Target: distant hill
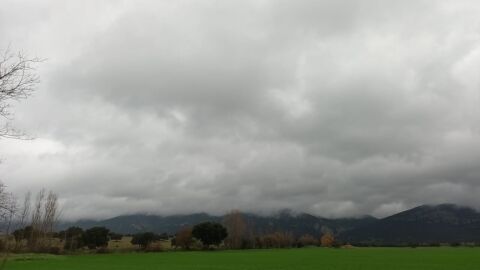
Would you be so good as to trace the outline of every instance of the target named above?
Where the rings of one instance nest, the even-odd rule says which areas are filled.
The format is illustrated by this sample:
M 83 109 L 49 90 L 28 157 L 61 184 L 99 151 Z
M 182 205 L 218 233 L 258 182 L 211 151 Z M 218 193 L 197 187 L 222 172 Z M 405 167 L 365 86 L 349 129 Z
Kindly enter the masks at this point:
M 368 216 L 357 218 L 330 219 L 303 213 L 296 214 L 286 210 L 270 216 L 263 216 L 245 213 L 244 216 L 248 225 L 258 234 L 262 234 L 280 231 L 289 232 L 298 237 L 305 234 L 310 234 L 317 237 L 328 231 L 333 232 L 339 240 L 356 244 L 401 245 L 407 245 L 413 243 L 423 243 L 421 244 L 480 242 L 480 213 L 471 208 L 448 204 L 440 205 L 424 205 L 381 219 Z M 160 233 L 174 234 L 181 227 L 190 226 L 207 221 L 221 222 L 225 216 L 215 216 L 202 213 L 198 214 L 164 216 L 140 214 L 120 216 L 113 218 L 99 221 L 85 220 L 69 223 L 61 223 L 58 229 L 64 229 L 70 226 L 78 226 L 84 228 L 89 228 L 95 226 L 104 226 L 115 232 L 125 234 L 134 234 L 140 232 L 150 231 Z
M 173 234 L 180 228 L 188 226 L 192 226 L 199 223 L 207 221 L 220 221 L 221 217 L 212 216 L 204 213 L 200 213 L 198 214 L 164 216 L 140 214 L 130 215 L 125 215 L 99 221 L 89 220 L 81 220 L 76 222 L 60 223 L 58 229 L 61 230 L 71 226 L 77 226 L 85 229 L 97 226 L 102 226 L 106 227 L 112 231 L 117 233 L 128 234 L 134 234 L 140 232 L 147 232 L 166 233 Z
M 307 214 L 293 214 L 288 211 L 283 211 L 271 216 L 262 216 L 245 213 L 244 216 L 248 226 L 256 232 L 261 234 L 279 231 L 290 232 L 296 236 L 300 236 L 307 233 L 315 236 L 319 236 L 326 231 L 330 231 L 337 233 L 371 223 L 377 219 L 369 216 L 359 218 L 337 219 L 328 219 Z M 205 221 L 212 221 L 221 222 L 225 216 L 214 216 L 201 213 L 203 214 L 162 216 L 141 214 L 120 216 L 109 219 L 97 221 L 89 220 L 82 220 L 75 222 L 63 223 L 59 224 L 58 229 L 61 230 L 71 226 L 77 226 L 85 229 L 95 226 L 104 226 L 115 232 L 125 234 L 134 234 L 140 232 L 150 231 L 158 233 L 163 233 L 174 234 L 179 228 L 187 226 L 192 226 Z
M 480 242 L 480 213 L 471 208 L 458 206 L 451 204 L 433 205 L 425 205 L 414 208 L 365 225 L 359 226 L 351 230 L 345 231 L 339 235 L 342 240 L 354 243 L 377 243 L 386 245 L 390 244 L 395 245 L 414 243 L 419 243 L 432 244 L 436 243 L 473 242 Z

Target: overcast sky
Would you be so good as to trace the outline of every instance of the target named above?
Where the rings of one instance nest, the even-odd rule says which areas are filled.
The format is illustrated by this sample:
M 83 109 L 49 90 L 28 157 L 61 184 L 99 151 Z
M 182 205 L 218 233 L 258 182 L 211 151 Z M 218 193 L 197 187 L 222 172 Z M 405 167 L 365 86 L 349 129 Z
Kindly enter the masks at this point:
M 0 139 L 0 179 L 20 198 L 28 190 L 51 189 L 60 195 L 64 219 L 113 217 L 122 214 L 141 212 L 164 214 L 203 212 L 219 214 L 232 209 L 264 213 L 286 208 L 329 217 L 338 217 L 370 214 L 380 217 L 425 203 L 455 203 L 480 208 L 480 1 L 338 1 L 227 0 L 209 1 L 46 1 L 0 0 L 0 49 L 10 48 L 48 59 L 37 67 L 41 81 L 34 96 L 14 105 L 16 125 L 37 139 L 30 141 Z

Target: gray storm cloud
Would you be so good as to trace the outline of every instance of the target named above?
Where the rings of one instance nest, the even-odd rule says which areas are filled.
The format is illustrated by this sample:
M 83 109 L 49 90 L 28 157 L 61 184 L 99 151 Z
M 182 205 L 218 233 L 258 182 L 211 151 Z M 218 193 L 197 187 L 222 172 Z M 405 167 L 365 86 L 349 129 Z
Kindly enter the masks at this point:
M 365 214 L 384 216 L 419 204 L 451 202 L 480 208 L 480 133 L 480 78 L 480 2 L 470 1 L 313 1 L 3 1 L 0 11 L 0 48 L 13 47 L 49 59 L 38 68 L 42 81 L 34 97 L 15 106 L 17 126 L 37 137 L 31 141 L 1 140 L 0 146 L 3 162 L 0 166 L 1 179 L 17 195 L 44 187 L 55 190 L 61 198 L 64 219 L 99 218 L 138 212 L 166 214 L 204 211 L 216 214 L 232 209 L 266 213 L 285 208 L 326 216 L 349 216 Z

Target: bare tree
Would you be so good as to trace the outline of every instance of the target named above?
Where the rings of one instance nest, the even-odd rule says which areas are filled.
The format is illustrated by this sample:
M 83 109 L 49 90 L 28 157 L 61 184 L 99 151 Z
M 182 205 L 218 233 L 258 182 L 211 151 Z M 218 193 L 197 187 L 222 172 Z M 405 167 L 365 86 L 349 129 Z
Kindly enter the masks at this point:
M 5 252 L 1 262 L 0 263 L 0 269 L 4 269 L 5 265 L 10 253 L 10 228 L 11 230 L 13 220 L 17 210 L 17 203 L 15 197 L 10 193 L 6 192 L 5 185 L 0 183 L 0 220 L 5 238 L 3 239 L 5 242 Z
M 31 201 L 31 192 L 27 192 L 25 195 L 24 199 L 23 206 L 21 209 L 21 211 L 19 214 L 19 225 L 20 227 L 24 227 L 26 225 L 28 217 L 30 213 Z
M 317 245 L 319 244 L 319 240 L 311 235 L 310 234 L 306 234 L 302 236 L 298 239 L 298 244 L 301 246 L 312 246 Z
M 10 109 L 11 101 L 17 101 L 28 98 L 34 91 L 36 85 L 39 81 L 39 78 L 35 71 L 35 64 L 41 62 L 42 60 L 38 58 L 28 58 L 23 52 L 13 53 L 8 48 L 0 57 L 0 115 L 4 120 L 0 129 L 0 137 L 17 138 L 25 138 L 24 134 L 16 130 L 11 126 L 10 122 L 12 119 L 12 113 Z
M 0 55 L 0 138 L 12 138 L 23 139 L 27 138 L 23 133 L 18 131 L 11 126 L 12 114 L 10 107 L 12 101 L 17 101 L 28 98 L 35 90 L 35 86 L 39 81 L 34 68 L 35 64 L 42 61 L 40 58 L 29 58 L 23 52 L 13 53 L 8 47 L 4 53 Z M 5 186 L 0 182 L 0 218 L 3 224 L 6 224 L 5 234 L 7 249 L 0 264 L 0 269 L 4 268 L 10 251 L 9 244 L 10 230 L 17 211 L 17 203 L 13 194 L 5 192 Z M 21 218 L 21 224 L 25 221 L 29 211 L 29 205 L 27 209 L 26 206 L 20 214 Z
M 2 223 L 2 225 L 7 225 L 10 220 L 10 218 L 15 211 L 16 209 L 15 199 L 13 195 L 10 193 L 6 191 L 6 188 L 4 184 L 0 183 L 0 219 Z M 2 229 L 5 230 L 5 228 Z
M 26 237 L 24 228 L 27 224 L 30 213 L 31 201 L 31 192 L 27 192 L 25 195 L 22 208 L 19 212 L 18 217 L 18 222 L 17 226 L 19 229 L 20 235 L 18 235 L 18 241 L 15 242 L 15 246 L 14 250 L 18 250 L 21 246 L 21 241 Z
M 52 234 L 54 230 L 55 223 L 57 219 L 58 203 L 58 198 L 56 194 L 51 191 L 50 191 L 46 199 L 44 206 L 44 210 L 43 214 L 44 214 L 42 223 L 42 229 L 43 237 L 47 239 L 48 239 L 47 247 L 51 247 L 51 240 Z
M 34 207 L 31 220 L 31 228 L 32 226 L 31 234 L 28 239 L 28 241 L 29 249 L 33 251 L 36 250 L 37 246 L 38 239 L 40 238 L 43 230 L 42 226 L 43 224 L 42 220 L 43 214 L 43 207 L 45 199 L 45 190 L 43 189 L 38 192 L 38 193 L 35 200 Z
M 31 195 L 29 191 L 25 197 L 23 206 L 16 217 L 16 221 L 18 229 L 14 232 L 16 243 L 15 248 L 19 249 L 22 241 L 26 240 L 28 250 L 32 252 L 41 251 L 45 251 L 51 247 L 51 242 L 56 222 L 58 221 L 58 198 L 56 194 L 51 191 L 47 194 L 44 188 L 38 192 L 33 206 L 33 210 L 31 210 Z M 31 220 L 28 219 L 31 211 Z
M 189 250 L 191 246 L 192 246 L 194 242 L 192 234 L 192 228 L 190 227 L 187 227 L 180 229 L 176 234 L 174 243 L 175 247 L 181 247 L 182 249 Z
M 30 235 L 26 236 L 28 238 L 27 240 L 30 251 L 44 250 L 50 247 L 50 242 L 54 229 L 56 223 L 58 219 L 58 198 L 56 194 L 51 191 L 47 194 L 44 188 L 37 193 L 31 218 L 31 228 Z
M 278 231 L 278 232 L 267 234 L 257 238 L 258 244 L 257 242 L 258 247 L 263 248 L 288 248 L 293 246 L 294 242 L 294 238 L 292 234 L 288 232 L 282 232 Z
M 225 217 L 223 222 L 228 231 L 228 235 L 224 243 L 230 248 L 234 249 L 238 249 L 242 247 L 242 244 L 246 237 L 247 225 L 241 212 L 237 210 L 233 210 L 228 214 Z

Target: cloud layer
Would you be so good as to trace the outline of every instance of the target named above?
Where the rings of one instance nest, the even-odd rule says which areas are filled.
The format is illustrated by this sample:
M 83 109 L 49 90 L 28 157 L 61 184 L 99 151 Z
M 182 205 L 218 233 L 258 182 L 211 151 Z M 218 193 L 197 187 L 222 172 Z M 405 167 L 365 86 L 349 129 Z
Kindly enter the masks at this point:
M 38 67 L 42 80 L 35 97 L 16 105 L 16 125 L 37 137 L 32 141 L 0 140 L 3 163 L 0 167 L 1 179 L 17 194 L 43 187 L 55 190 L 61 197 L 64 219 L 99 218 L 137 212 L 166 214 L 204 211 L 218 214 L 233 208 L 263 213 L 285 208 L 326 216 L 349 216 L 363 214 L 383 216 L 420 204 L 452 202 L 480 208 L 480 106 L 480 4 L 475 1 L 422 1 L 400 3 L 396 1 L 84 1 L 3 1 L 10 8 L 0 10 L 0 48 L 10 46 L 49 59 Z

